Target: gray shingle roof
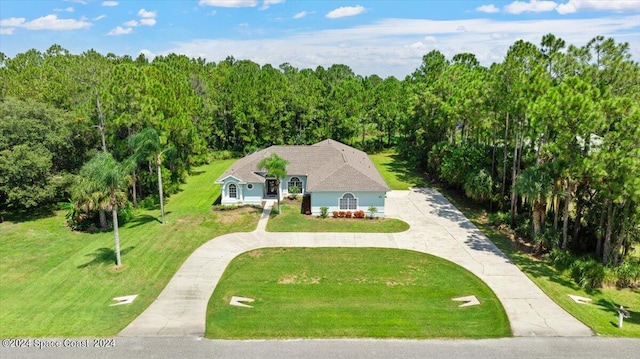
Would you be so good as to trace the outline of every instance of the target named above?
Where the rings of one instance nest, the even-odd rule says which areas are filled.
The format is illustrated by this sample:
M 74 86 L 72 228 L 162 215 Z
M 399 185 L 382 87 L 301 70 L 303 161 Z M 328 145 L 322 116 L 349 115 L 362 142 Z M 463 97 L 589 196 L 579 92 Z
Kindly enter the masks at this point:
M 391 190 L 366 154 L 354 148 L 333 140 L 325 140 L 313 145 L 307 146 L 273 146 L 256 152 L 236 161 L 233 165 L 218 178 L 216 182 L 221 182 L 224 178 L 232 176 L 243 182 L 264 182 L 265 178 L 259 174 L 257 166 L 261 159 L 268 157 L 274 153 L 290 162 L 287 168 L 287 175 L 307 175 L 307 191 L 311 192 L 318 191 L 387 191 Z

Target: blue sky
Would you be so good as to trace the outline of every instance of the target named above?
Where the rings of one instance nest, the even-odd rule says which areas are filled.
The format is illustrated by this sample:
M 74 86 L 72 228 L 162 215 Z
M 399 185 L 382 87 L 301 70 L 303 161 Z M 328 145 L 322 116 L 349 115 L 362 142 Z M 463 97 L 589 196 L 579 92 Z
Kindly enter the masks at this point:
M 473 52 L 484 66 L 502 61 L 509 46 L 519 38 L 539 44 L 543 34 L 552 33 L 579 47 L 597 35 L 612 36 L 619 42 L 629 42 L 634 60 L 640 61 L 640 0 L 540 0 L 496 1 L 489 0 L 411 1 L 219 0 L 171 0 L 149 1 L 117 0 L 0 0 L 0 50 L 10 57 L 33 48 L 42 51 L 56 43 L 76 54 L 93 48 L 102 53 L 128 54 L 134 57 L 143 52 L 148 58 L 173 52 L 217 62 L 231 55 L 238 59 L 249 59 L 260 64 L 270 63 L 275 66 L 287 62 L 298 68 L 312 68 L 340 63 L 350 66 L 357 74 L 404 77 L 419 67 L 423 55 L 436 48 L 449 58 L 460 52 Z

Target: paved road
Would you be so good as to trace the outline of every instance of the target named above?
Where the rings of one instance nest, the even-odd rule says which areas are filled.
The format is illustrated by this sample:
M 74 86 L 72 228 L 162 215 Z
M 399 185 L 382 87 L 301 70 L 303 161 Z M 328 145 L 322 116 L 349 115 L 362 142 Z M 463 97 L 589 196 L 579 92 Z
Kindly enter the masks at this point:
M 213 340 L 191 337 L 167 338 L 121 338 L 115 338 L 115 348 L 50 348 L 46 349 L 26 348 L 0 348 L 0 358 L 6 359 L 41 358 L 53 359 L 58 358 L 72 359 L 89 358 L 95 359 L 132 358 L 146 359 L 157 358 L 231 358 L 235 359 L 248 358 L 275 359 L 303 358 L 309 359 L 332 358 L 365 358 L 369 359 L 384 358 L 421 359 L 427 358 L 452 359 L 479 358 L 504 359 L 540 359 L 565 358 L 598 359 L 615 358 L 626 359 L 637 358 L 640 351 L 640 339 L 609 339 L 597 337 L 583 338 L 508 338 L 488 340 L 427 340 L 423 341 L 407 340 L 305 340 L 283 341 L 227 341 Z
M 249 250 L 268 247 L 372 247 L 408 249 L 436 255 L 458 264 L 472 272 L 489 285 L 503 304 L 511 324 L 513 335 L 518 337 L 537 336 L 592 336 L 591 330 L 555 304 L 503 254 L 465 217 L 437 191 L 416 189 L 409 191 L 393 191 L 388 194 L 387 205 L 385 209 L 387 216 L 403 219 L 411 225 L 411 229 L 403 233 L 387 234 L 335 233 L 272 233 L 264 231 L 267 212 L 263 216 L 256 231 L 248 233 L 234 233 L 218 237 L 204 244 L 189 257 L 152 305 L 120 333 L 121 337 L 187 336 L 200 337 L 204 336 L 207 303 L 224 270 L 234 257 Z

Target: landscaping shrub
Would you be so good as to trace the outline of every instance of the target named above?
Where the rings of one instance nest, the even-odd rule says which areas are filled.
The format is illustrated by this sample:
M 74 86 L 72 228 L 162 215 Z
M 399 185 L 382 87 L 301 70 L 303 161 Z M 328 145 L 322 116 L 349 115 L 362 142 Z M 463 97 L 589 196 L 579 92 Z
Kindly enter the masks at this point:
M 482 168 L 479 172 L 468 175 L 466 180 L 464 183 L 463 188 L 467 197 L 477 201 L 488 201 L 493 195 L 493 180 L 489 172 Z
M 289 196 L 288 194 L 289 199 L 293 199 L 297 198 L 297 196 L 301 191 L 299 187 L 294 185 L 290 187 L 289 188 Z
M 587 259 L 577 259 L 570 268 L 572 279 L 581 287 L 585 289 L 601 288 L 605 278 L 605 267 L 599 262 L 591 258 Z
M 489 215 L 488 219 L 490 223 L 497 227 L 501 226 L 501 225 L 510 223 L 510 213 L 508 212 L 503 212 L 499 211 L 494 213 L 489 214 Z
M 378 211 L 377 207 L 373 206 L 371 206 L 368 209 L 369 214 L 370 212 L 370 219 L 373 219 L 375 215 Z
M 338 211 L 334 211 L 332 212 L 333 218 L 339 218 L 339 213 Z
M 640 287 L 640 259 L 634 259 L 629 258 L 620 265 L 614 268 L 613 272 L 615 275 L 615 286 L 623 288 L 627 287 L 630 288 Z
M 352 212 L 350 211 L 346 211 L 345 216 L 347 218 L 352 218 Z
M 138 207 L 141 208 L 150 210 L 153 209 L 158 209 L 159 207 L 159 197 L 156 193 L 156 195 L 153 195 L 149 196 L 142 200 L 138 202 Z
M 119 225 L 123 225 L 129 222 L 134 219 L 135 215 L 135 210 L 132 203 L 129 201 L 127 201 L 124 207 L 118 208 L 118 219 Z
M 365 218 L 365 212 L 361 210 L 358 210 L 353 213 L 354 218 Z
M 556 269 L 561 270 L 565 270 L 571 267 L 576 258 L 572 253 L 566 250 L 563 250 L 559 248 L 554 248 L 548 253 L 547 257 L 549 261 Z
M 320 207 L 320 217 L 323 218 L 323 219 L 328 217 L 328 207 L 324 206 Z M 333 212 L 334 214 L 335 217 L 335 212 Z

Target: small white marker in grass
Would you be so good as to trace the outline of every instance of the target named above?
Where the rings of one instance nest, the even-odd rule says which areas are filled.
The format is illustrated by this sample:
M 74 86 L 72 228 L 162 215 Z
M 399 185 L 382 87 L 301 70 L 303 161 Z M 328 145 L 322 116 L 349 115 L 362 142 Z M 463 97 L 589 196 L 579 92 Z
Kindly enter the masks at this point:
M 568 295 L 569 297 L 577 303 L 582 304 L 587 304 L 591 302 L 592 300 L 592 299 L 575 295 Z
M 136 299 L 138 295 L 131 295 L 127 296 L 115 297 L 112 299 L 116 301 L 119 303 L 111 304 L 110 306 L 122 305 L 126 304 L 130 304 Z
M 458 306 L 460 307 L 465 307 L 469 306 L 480 305 L 481 304 L 479 300 L 474 296 L 476 295 L 472 295 L 470 296 L 452 298 L 453 301 L 460 301 L 467 302 Z
M 249 302 L 249 303 L 254 301 L 254 299 L 250 298 L 234 296 L 233 295 L 229 303 L 229 304 L 233 306 L 243 307 L 252 308 L 252 306 L 242 303 L 243 302 Z

